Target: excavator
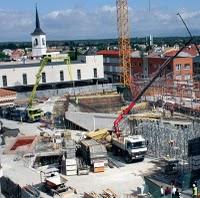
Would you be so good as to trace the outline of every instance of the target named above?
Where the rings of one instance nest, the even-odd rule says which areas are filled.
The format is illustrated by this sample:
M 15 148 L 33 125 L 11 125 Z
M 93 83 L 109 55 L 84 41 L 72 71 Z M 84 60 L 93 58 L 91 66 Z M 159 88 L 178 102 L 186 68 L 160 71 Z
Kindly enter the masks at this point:
M 70 58 L 68 55 L 69 54 L 61 54 L 57 55 L 53 55 L 55 56 L 48 55 L 44 56 L 40 64 L 39 70 L 38 71 L 36 75 L 36 80 L 30 96 L 28 101 L 28 105 L 25 107 L 15 107 L 11 110 L 11 114 L 10 119 L 15 120 L 23 121 L 28 122 L 35 122 L 40 120 L 43 114 L 43 112 L 41 109 L 34 106 L 33 103 L 36 96 L 36 92 L 38 87 L 39 86 L 42 75 L 41 75 L 44 68 L 49 62 L 53 60 L 64 61 L 64 65 L 65 63 L 67 66 L 70 77 L 71 78 Z

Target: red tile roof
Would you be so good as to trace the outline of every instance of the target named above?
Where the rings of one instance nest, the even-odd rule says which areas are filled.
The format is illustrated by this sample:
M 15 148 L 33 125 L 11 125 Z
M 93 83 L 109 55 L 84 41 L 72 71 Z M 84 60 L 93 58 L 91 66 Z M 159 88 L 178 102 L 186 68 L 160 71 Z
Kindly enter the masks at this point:
M 16 92 L 14 91 L 4 89 L 0 89 L 0 97 L 4 97 L 15 96 L 16 94 Z
M 194 57 L 198 55 L 198 52 L 195 46 L 196 45 L 192 45 L 188 47 L 183 49 L 182 52 L 188 54 L 188 56 L 190 56 Z M 176 49 L 168 51 L 165 53 L 164 54 L 164 55 L 170 57 L 175 55 L 178 50 Z
M 175 56 L 175 55 L 177 51 L 178 50 L 172 50 L 174 51 L 169 51 L 163 54 L 167 57 L 170 57 Z
M 119 56 L 119 51 L 117 50 L 101 50 L 97 52 L 97 55 L 112 56 Z

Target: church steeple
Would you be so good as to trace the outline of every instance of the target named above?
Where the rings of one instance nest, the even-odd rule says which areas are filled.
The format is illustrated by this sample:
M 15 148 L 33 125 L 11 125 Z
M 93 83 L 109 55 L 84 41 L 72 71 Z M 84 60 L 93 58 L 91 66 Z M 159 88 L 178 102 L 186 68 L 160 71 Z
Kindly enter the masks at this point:
M 41 56 L 46 55 L 47 48 L 46 43 L 46 35 L 42 30 L 40 26 L 39 16 L 38 13 L 37 6 L 36 6 L 35 25 L 35 29 L 33 33 L 31 34 L 32 36 L 32 57 L 43 57 Z
M 40 26 L 40 22 L 38 13 L 37 6 L 36 7 L 36 22 L 35 20 L 36 26 L 34 31 L 31 35 L 33 36 L 40 35 L 45 35 L 45 34 L 42 30 Z

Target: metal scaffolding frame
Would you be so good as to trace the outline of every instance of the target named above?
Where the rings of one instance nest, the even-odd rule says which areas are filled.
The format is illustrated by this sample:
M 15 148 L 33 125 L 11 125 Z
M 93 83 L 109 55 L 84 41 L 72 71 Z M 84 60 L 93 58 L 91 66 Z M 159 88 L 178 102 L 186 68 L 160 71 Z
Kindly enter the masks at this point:
M 144 136 L 144 137 L 148 142 L 148 155 L 152 157 L 159 158 L 167 157 L 174 158 L 181 160 L 188 161 L 188 140 L 194 139 L 195 138 L 200 137 L 200 131 L 199 129 L 200 125 L 200 121 L 198 120 L 194 120 L 182 121 L 182 123 L 176 124 L 175 125 L 171 124 L 167 124 L 161 120 L 137 120 L 136 122 L 130 121 L 129 120 L 129 125 L 133 125 L 135 126 L 131 126 L 131 133 L 134 134 L 140 134 Z

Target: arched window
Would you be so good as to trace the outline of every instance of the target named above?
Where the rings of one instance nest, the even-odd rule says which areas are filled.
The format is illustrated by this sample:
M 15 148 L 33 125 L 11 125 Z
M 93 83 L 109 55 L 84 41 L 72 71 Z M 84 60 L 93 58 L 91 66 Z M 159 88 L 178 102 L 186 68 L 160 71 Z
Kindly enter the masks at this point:
M 45 38 L 42 38 L 42 44 L 45 45 Z
M 34 46 L 37 46 L 38 44 L 38 39 L 36 37 L 34 41 Z

